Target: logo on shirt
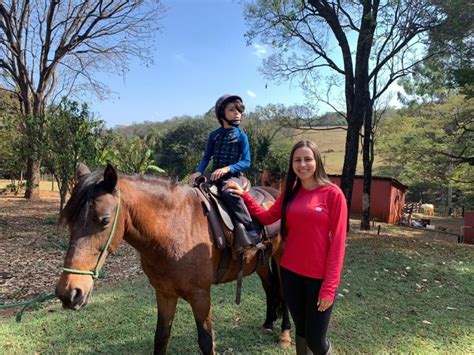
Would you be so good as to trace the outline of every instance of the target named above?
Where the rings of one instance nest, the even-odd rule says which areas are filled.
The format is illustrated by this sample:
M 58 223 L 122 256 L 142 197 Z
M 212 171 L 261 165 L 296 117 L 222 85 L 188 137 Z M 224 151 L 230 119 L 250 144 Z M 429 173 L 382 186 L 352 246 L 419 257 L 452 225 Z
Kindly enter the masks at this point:
M 318 212 L 323 212 L 323 208 L 319 206 L 317 206 L 316 208 L 315 206 L 315 211 Z

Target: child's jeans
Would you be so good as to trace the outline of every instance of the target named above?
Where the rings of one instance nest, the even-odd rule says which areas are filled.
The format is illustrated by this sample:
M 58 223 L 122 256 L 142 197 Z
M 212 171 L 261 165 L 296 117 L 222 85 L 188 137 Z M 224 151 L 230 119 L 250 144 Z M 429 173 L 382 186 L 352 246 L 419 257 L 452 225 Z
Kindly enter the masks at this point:
M 235 224 L 239 223 L 243 224 L 247 231 L 254 229 L 252 224 L 252 220 L 245 204 L 240 196 L 231 193 L 227 190 L 222 190 L 222 187 L 230 180 L 237 182 L 242 187 L 242 183 L 239 177 L 225 177 L 217 182 L 217 185 L 221 193 L 221 197 L 225 204 Z

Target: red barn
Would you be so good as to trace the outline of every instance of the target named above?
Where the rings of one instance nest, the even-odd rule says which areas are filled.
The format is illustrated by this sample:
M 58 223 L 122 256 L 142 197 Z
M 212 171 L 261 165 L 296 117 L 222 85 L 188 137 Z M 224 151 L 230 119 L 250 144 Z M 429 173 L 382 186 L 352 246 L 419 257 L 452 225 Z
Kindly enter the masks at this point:
M 398 222 L 402 215 L 405 202 L 405 194 L 408 187 L 393 178 L 372 176 L 370 212 L 371 219 L 375 219 L 379 221 L 394 224 Z M 351 214 L 362 214 L 363 176 L 355 176 L 352 195 L 351 208 Z M 330 180 L 340 187 L 341 175 L 329 175 Z

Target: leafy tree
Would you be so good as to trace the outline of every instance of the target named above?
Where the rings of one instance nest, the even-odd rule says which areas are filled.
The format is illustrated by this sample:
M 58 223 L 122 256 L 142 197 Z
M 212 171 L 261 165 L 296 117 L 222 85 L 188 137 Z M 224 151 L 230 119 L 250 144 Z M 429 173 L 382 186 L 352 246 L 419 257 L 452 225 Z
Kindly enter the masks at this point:
M 147 140 L 136 136 L 126 137 L 119 134 L 109 133 L 108 146 L 103 149 L 99 160 L 101 164 L 109 162 L 122 172 L 139 174 L 152 173 L 164 173 L 165 171 L 158 166 L 154 164 L 153 153 L 153 142 L 152 138 L 148 143 Z
M 187 118 L 183 120 L 179 120 L 175 127 L 169 129 L 160 140 L 156 148 L 157 164 L 164 169 L 173 178 L 180 180 L 191 173 L 194 172 L 203 155 L 210 132 L 218 127 L 218 121 L 209 113 L 201 118 Z
M 346 118 L 347 132 L 341 186 L 350 210 L 353 182 L 356 170 L 360 131 L 363 125 L 364 188 L 362 229 L 370 229 L 369 213 L 373 154 L 373 112 L 374 104 L 393 82 L 406 75 L 411 68 L 424 58 L 417 58 L 411 49 L 421 44 L 423 34 L 439 24 L 442 19 L 438 8 L 428 0 L 401 0 L 395 1 L 365 0 L 361 1 L 345 0 L 311 0 L 307 1 L 267 0 L 257 0 L 250 3 L 245 10 L 250 30 L 246 33 L 250 42 L 259 39 L 274 49 L 274 53 L 264 61 L 263 72 L 269 78 L 278 80 L 301 79 L 306 92 L 329 105 Z M 335 88 L 343 88 L 345 100 L 345 110 L 341 110 L 328 98 Z M 320 92 L 321 77 L 328 72 L 329 88 L 324 94 Z M 340 53 L 332 49 L 337 43 Z
M 25 164 L 26 156 L 22 147 L 24 143 L 20 134 L 20 123 L 18 106 L 16 101 L 12 94 L 0 88 L 0 136 L 2 137 L 0 140 L 0 177 L 4 178 L 8 178 L 12 180 L 12 187 L 16 193 L 22 186 L 23 176 L 26 166 Z
M 282 133 L 283 127 L 280 123 L 285 114 L 284 106 L 279 105 L 268 105 L 265 107 L 258 106 L 254 111 L 247 114 L 244 123 L 244 127 L 249 139 L 252 163 L 250 170 L 246 173 L 253 184 L 259 184 L 261 179 L 262 173 L 266 169 L 272 146 L 283 143 L 285 137 Z
M 21 133 L 26 137 L 28 158 L 26 175 L 27 185 L 25 198 L 39 198 L 39 173 L 41 158 L 41 143 L 44 139 L 45 115 L 47 107 L 60 95 L 69 96 L 70 92 L 79 93 L 83 88 L 102 97 L 109 92 L 98 80 L 94 73 L 100 70 L 107 70 L 122 73 L 126 72 L 131 57 L 136 57 L 146 60 L 150 59 L 152 40 L 163 10 L 159 1 L 119 1 L 104 0 L 90 1 L 64 0 L 14 1 L 0 1 L 0 68 L 2 72 L 1 80 L 6 87 L 17 96 L 23 119 Z
M 60 211 L 63 208 L 68 191 L 70 192 L 74 183 L 76 169 L 80 162 L 85 163 L 91 167 L 95 167 L 96 148 L 96 142 L 99 137 L 100 131 L 103 126 L 103 122 L 90 117 L 90 113 L 87 105 L 83 104 L 63 98 L 59 105 L 51 107 L 47 112 L 44 125 L 45 129 L 44 135 L 45 139 L 42 146 L 44 150 L 42 153 L 44 165 L 54 177 L 58 184 L 60 192 Z
M 402 79 L 401 83 L 409 97 L 402 97 L 409 104 L 444 100 L 450 95 L 457 92 L 465 95 L 469 98 L 473 98 L 474 82 L 474 73 L 472 62 L 474 48 L 472 44 L 474 29 L 474 5 L 473 1 L 452 0 L 448 1 L 438 0 L 430 1 L 441 9 L 440 13 L 444 15 L 445 19 L 440 25 L 433 28 L 428 32 L 429 38 L 429 44 L 426 49 L 429 56 L 427 61 L 416 66 L 409 77 Z
M 388 120 L 384 120 L 381 128 L 378 146 L 382 155 L 390 162 L 393 175 L 409 186 L 409 197 L 413 200 L 422 200 L 448 204 L 451 198 L 448 194 L 449 185 L 462 192 L 462 197 L 459 202 L 470 204 L 474 196 L 474 140 L 473 101 L 459 96 L 450 98 L 447 103 L 424 105 L 418 108 L 406 110 L 402 115 Z

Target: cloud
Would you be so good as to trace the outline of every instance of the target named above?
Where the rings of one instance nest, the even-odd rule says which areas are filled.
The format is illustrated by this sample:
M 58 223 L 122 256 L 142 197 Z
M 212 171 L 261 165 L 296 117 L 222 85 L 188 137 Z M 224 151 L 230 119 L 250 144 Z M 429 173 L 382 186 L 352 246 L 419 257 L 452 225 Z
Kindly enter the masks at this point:
M 252 91 L 251 90 L 247 90 L 248 97 L 249 96 L 252 98 L 256 98 L 256 94 Z
M 253 46 L 255 50 L 253 54 L 254 54 L 259 57 L 261 57 L 266 54 L 266 50 L 265 49 L 262 45 L 256 44 L 253 45 Z

